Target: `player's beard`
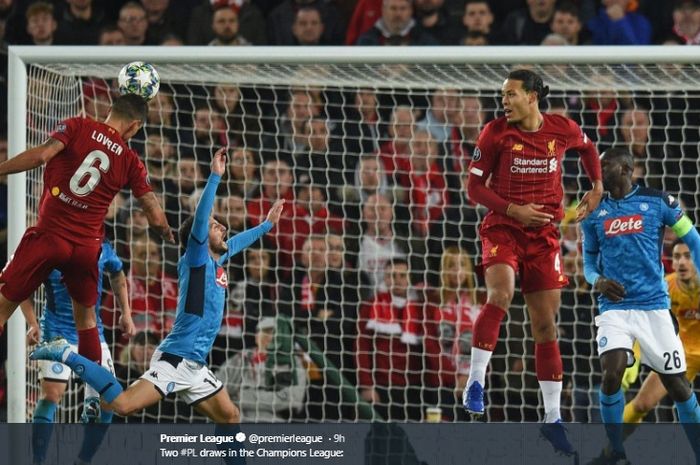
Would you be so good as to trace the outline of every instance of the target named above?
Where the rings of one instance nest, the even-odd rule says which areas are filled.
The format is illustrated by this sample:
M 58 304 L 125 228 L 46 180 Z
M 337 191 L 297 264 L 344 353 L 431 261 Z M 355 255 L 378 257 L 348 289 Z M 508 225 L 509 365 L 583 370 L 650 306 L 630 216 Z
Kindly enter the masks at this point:
M 228 247 L 226 242 L 222 239 L 219 243 L 212 245 L 212 248 L 215 253 L 220 254 L 220 255 L 225 253 L 228 251 Z

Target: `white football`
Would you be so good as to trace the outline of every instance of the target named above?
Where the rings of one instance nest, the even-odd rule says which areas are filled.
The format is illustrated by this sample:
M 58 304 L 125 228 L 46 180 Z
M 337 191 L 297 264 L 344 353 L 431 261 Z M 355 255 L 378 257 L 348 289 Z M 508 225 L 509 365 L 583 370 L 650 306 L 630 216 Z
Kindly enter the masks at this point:
M 160 82 L 159 74 L 151 64 L 138 61 L 125 65 L 121 70 L 118 77 L 119 91 L 122 95 L 128 93 L 140 95 L 147 101 L 151 99 L 158 93 Z

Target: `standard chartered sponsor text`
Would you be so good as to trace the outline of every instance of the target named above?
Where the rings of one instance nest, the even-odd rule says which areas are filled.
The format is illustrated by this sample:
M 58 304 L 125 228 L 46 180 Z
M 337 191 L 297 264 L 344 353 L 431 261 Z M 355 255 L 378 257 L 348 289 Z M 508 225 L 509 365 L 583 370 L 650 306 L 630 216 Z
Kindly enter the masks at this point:
M 555 171 L 557 167 L 557 162 L 556 158 L 543 159 L 541 158 L 522 158 L 516 157 L 512 159 L 512 165 L 510 169 L 511 173 L 516 174 L 546 174 Z

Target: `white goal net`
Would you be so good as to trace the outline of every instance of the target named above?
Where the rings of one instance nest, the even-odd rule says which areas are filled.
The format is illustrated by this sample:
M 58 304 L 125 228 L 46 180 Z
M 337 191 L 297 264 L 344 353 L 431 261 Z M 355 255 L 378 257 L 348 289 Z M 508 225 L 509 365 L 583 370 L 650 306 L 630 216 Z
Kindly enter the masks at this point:
M 516 63 L 477 64 L 460 57 L 449 64 L 428 64 L 424 52 L 420 64 L 380 64 L 376 60 L 311 64 L 198 62 L 197 54 L 171 62 L 152 60 L 162 79 L 159 95 L 150 104 L 148 123 L 129 143 L 141 154 L 174 229 L 191 214 L 208 175 L 211 153 L 220 146 L 230 146 L 228 171 L 219 188 L 216 210 L 232 234 L 263 220 L 271 199 L 288 199 L 281 223 L 271 235 L 230 261 L 227 308 L 220 332 L 210 356 L 211 365 L 241 408 L 244 421 L 355 421 L 367 418 L 367 400 L 381 418 L 394 421 L 425 421 L 437 406 L 444 421 L 466 421 L 457 395 L 468 371 L 472 324 L 486 295 L 479 269 L 478 224 L 485 212 L 469 202 L 462 184 L 480 126 L 500 114 L 500 84 Z M 628 146 L 635 154 L 637 181 L 679 196 L 692 217 L 698 210 L 698 144 L 700 140 L 700 68 L 681 61 L 673 64 L 567 64 L 529 65 L 552 89 L 542 108 L 576 119 L 602 151 L 611 146 Z M 143 215 L 126 192 L 119 196 L 107 221 L 107 235 L 125 265 L 134 320 L 142 335 L 129 341 L 121 335 L 113 297 L 106 283 L 100 310 L 120 381 L 127 386 L 144 372 L 152 348 L 169 330 L 176 308 L 178 247 L 163 245 L 147 231 Z M 27 147 L 41 143 L 59 120 L 79 114 L 104 119 L 115 90 L 114 79 L 125 62 L 83 59 L 28 64 Z M 569 214 L 562 224 L 562 250 L 571 285 L 565 290 L 558 323 L 566 384 L 562 401 L 567 420 L 598 421 L 599 364 L 595 353 L 592 297 L 581 275 L 578 232 Z M 490 421 L 539 421 L 542 414 L 534 370 L 534 345 L 522 299 L 517 292 L 487 376 L 487 416 Z M 127 421 L 186 422 L 203 420 L 184 404 L 170 399 Z M 566 203 L 573 206 L 588 183 L 575 153 L 564 159 Z M 28 226 L 35 220 L 42 185 L 40 169 L 27 175 L 26 199 L 15 199 L 10 208 L 25 208 Z M 76 421 L 81 404 L 80 385 L 73 381 L 61 408 L 62 420 Z M 37 366 L 27 361 L 27 421 L 40 394 Z M 654 412 L 656 421 L 667 420 L 672 411 L 663 405 Z M 35 304 L 39 311 L 45 301 L 39 291 Z M 264 329 L 271 320 L 277 330 Z

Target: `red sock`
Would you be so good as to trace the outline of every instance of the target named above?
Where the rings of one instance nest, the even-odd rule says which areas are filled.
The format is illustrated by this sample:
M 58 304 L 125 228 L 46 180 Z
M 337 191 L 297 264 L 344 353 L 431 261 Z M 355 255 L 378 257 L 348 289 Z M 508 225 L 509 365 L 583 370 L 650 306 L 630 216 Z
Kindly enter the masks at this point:
M 473 346 L 485 350 L 490 351 L 494 350 L 497 342 L 500 328 L 500 324 L 506 313 L 503 309 L 497 306 L 488 303 L 483 306 L 476 320 L 473 329 Z
M 535 360 L 536 376 L 539 381 L 562 381 L 563 368 L 562 361 L 559 349 L 558 342 L 555 340 L 544 343 L 539 343 L 535 345 Z
M 96 327 L 84 330 L 78 330 L 78 350 L 79 354 L 90 360 L 100 364 L 102 351 L 98 331 Z

